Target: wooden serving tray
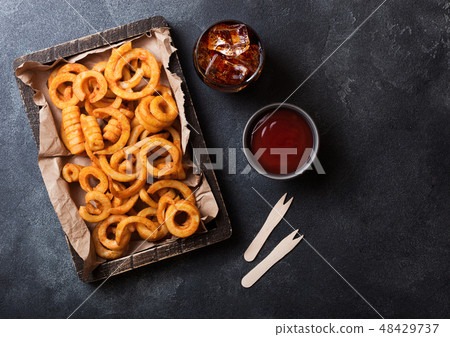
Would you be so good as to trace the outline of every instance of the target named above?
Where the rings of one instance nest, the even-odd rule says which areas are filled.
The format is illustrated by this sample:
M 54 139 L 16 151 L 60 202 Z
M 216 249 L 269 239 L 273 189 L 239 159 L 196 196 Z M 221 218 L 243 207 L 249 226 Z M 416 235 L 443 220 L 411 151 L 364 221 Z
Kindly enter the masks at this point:
M 125 257 L 103 263 L 94 270 L 85 281 L 90 282 L 96 281 L 153 263 L 168 258 L 188 252 L 229 238 L 232 232 L 229 218 L 215 174 L 213 170 L 205 170 L 204 173 L 209 183 L 219 208 L 219 212 L 216 218 L 207 224 L 207 232 L 153 247 Z M 168 27 L 167 21 L 162 16 L 155 16 L 110 29 L 26 55 L 16 58 L 13 63 L 14 70 L 26 61 L 35 61 L 45 64 L 51 64 L 59 58 L 67 58 L 91 50 L 108 45 L 105 40 L 112 44 L 147 32 L 154 28 L 163 27 Z M 191 131 L 189 143 L 194 148 L 207 148 L 205 143 L 177 53 L 176 50 L 171 56 L 169 67 L 170 71 L 177 74 L 182 79 L 182 89 L 185 95 L 185 113 L 188 121 L 200 134 Z M 16 77 L 17 83 L 37 146 L 39 147 L 39 108 L 33 101 L 34 90 Z M 72 256 L 77 275 L 81 278 L 83 270 L 83 261 L 75 251 L 66 237 L 67 242 Z M 203 164 L 211 163 L 209 156 L 205 156 Z

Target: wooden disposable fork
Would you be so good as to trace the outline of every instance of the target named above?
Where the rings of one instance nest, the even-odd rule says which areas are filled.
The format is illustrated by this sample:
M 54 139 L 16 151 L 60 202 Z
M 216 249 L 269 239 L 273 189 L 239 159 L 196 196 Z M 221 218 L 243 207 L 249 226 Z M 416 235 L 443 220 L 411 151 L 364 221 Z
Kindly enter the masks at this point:
M 252 242 L 244 254 L 244 259 L 248 262 L 253 261 L 273 230 L 277 225 L 283 218 L 290 206 L 293 200 L 293 196 L 289 201 L 284 203 L 287 193 L 285 193 L 276 204 L 273 208 L 264 224 L 261 229 Z
M 243 287 L 248 288 L 252 286 L 257 281 L 274 265 L 296 247 L 298 243 L 302 240 L 303 236 L 293 239 L 298 234 L 298 230 L 295 230 L 281 241 L 266 258 L 262 261 L 254 268 L 242 279 L 241 283 Z

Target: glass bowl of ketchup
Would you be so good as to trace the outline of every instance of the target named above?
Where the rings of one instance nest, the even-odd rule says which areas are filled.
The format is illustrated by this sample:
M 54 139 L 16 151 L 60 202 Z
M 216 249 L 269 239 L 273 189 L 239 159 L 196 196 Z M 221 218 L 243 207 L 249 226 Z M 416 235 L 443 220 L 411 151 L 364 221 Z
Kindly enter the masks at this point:
M 251 166 L 259 173 L 269 178 L 280 180 L 285 180 L 294 178 L 301 174 L 310 167 L 317 155 L 319 143 L 319 137 L 317 129 L 311 117 L 303 110 L 295 105 L 284 103 L 275 103 L 264 107 L 256 112 L 249 120 L 244 130 L 243 141 L 244 153 Z
M 225 92 L 237 92 L 243 89 L 256 80 L 261 75 L 265 57 L 264 49 L 258 36 L 254 30 L 249 26 L 237 20 L 225 20 L 214 23 L 201 34 L 194 47 L 193 56 L 194 66 L 199 77 L 209 86 L 215 89 Z

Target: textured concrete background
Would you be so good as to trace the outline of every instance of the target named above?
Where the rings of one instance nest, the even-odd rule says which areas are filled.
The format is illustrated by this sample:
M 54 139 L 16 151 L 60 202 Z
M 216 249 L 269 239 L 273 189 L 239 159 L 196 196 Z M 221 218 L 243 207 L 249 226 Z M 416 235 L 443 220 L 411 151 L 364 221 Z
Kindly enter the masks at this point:
M 442 318 L 449 316 L 449 171 L 450 167 L 449 62 L 450 2 L 443 0 L 423 1 L 389 0 L 288 102 L 302 106 L 315 119 L 321 134 L 320 158 L 327 175 L 309 172 L 297 180 L 288 182 L 271 181 L 253 172 L 248 175 L 217 174 L 231 218 L 234 232 L 229 241 L 111 278 L 72 317 L 160 317 L 272 318 L 276 317 L 327 318 L 370 318 L 379 316 L 304 241 L 252 288 L 247 290 L 240 287 L 240 279 L 253 266 L 243 261 L 242 254 L 271 209 L 254 191 L 253 186 L 273 204 L 286 191 L 296 199 L 286 217 L 352 286 L 386 318 L 419 317 Z M 173 28 L 173 36 L 207 143 L 211 147 L 239 147 L 245 122 L 253 112 L 266 104 L 284 100 L 382 1 L 191 1 L 69 1 L 95 29 L 90 28 L 64 1 L 7 0 L 0 3 L 0 61 L 2 121 L 0 125 L 0 209 L 2 238 L 0 245 L 0 317 L 67 317 L 99 284 L 83 284 L 77 277 L 57 218 L 49 201 L 37 164 L 37 152 L 12 72 L 12 59 L 24 54 L 153 15 L 165 16 Z M 191 53 L 196 38 L 211 22 L 233 17 L 249 24 L 260 34 L 267 51 L 267 63 L 261 78 L 254 86 L 239 94 L 222 94 L 206 87 L 193 72 Z M 258 262 L 292 229 L 282 222 L 262 250 Z M 237 159 L 239 172 L 247 163 L 240 152 Z

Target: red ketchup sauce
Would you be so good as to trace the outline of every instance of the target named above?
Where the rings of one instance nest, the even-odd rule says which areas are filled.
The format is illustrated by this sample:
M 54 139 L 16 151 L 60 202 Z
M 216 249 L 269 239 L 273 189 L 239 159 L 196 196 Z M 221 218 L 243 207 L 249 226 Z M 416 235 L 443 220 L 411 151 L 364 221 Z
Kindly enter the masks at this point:
M 286 174 L 294 172 L 307 161 L 308 157 L 302 158 L 305 150 L 313 148 L 313 135 L 310 127 L 307 121 L 295 111 L 284 108 L 276 111 L 274 113 L 270 112 L 259 120 L 253 129 L 251 136 L 250 149 L 253 154 L 256 155 L 259 149 L 266 149 L 261 156 L 255 156 L 258 161 L 267 172 L 274 174 Z M 285 165 L 282 164 L 284 158 Z

